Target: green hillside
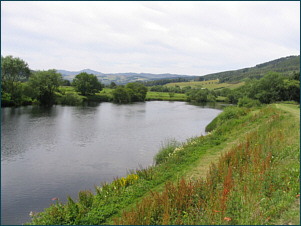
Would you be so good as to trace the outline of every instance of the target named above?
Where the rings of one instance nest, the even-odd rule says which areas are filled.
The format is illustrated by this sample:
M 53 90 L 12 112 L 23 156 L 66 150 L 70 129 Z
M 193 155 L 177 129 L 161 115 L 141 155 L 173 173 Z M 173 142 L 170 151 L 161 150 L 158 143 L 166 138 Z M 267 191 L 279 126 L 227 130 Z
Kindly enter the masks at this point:
M 286 76 L 291 75 L 295 72 L 300 71 L 300 55 L 296 56 L 290 56 L 281 58 L 271 61 L 265 63 L 259 64 L 253 67 L 236 70 L 222 72 L 210 74 L 196 78 L 195 81 L 212 80 L 219 79 L 220 83 L 233 82 L 243 81 L 247 78 L 254 78 L 258 79 L 260 78 L 269 71 L 278 72 Z

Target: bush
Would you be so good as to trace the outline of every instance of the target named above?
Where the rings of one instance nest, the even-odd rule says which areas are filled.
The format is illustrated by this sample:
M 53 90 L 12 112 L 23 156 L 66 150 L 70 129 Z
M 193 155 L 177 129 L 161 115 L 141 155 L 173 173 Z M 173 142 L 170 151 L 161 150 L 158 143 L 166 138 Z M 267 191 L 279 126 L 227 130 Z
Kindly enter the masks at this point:
M 240 98 L 238 101 L 238 107 L 247 107 L 245 108 L 257 107 L 261 106 L 261 102 L 259 100 L 255 100 L 247 97 L 242 97 L 244 98 Z
M 219 118 L 221 122 L 224 122 L 231 119 L 236 119 L 243 115 L 246 115 L 246 112 L 244 108 L 241 108 L 233 106 L 228 106 L 230 107 L 226 107 L 223 112 L 218 115 L 218 119 Z
M 68 105 L 73 106 L 78 105 L 82 103 L 83 99 L 82 97 L 75 93 L 67 93 L 67 94 L 61 97 L 60 102 L 63 105 Z

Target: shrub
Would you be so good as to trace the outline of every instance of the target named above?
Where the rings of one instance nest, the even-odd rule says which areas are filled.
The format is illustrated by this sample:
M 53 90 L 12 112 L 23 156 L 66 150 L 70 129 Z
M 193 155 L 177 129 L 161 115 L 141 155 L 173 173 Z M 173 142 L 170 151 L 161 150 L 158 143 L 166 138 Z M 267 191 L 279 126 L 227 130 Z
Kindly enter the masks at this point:
M 246 115 L 246 112 L 244 108 L 241 108 L 233 106 L 228 106 L 230 107 L 226 107 L 223 112 L 218 115 L 218 119 L 219 118 L 221 122 L 224 122 L 231 119 L 236 119 L 240 117 L 238 116 Z
M 261 102 L 259 100 L 255 100 L 247 97 L 242 97 L 244 98 L 240 98 L 238 101 L 238 107 L 247 107 L 245 108 L 257 107 L 261 106 Z
M 72 105 L 70 106 L 78 105 L 82 103 L 83 99 L 82 97 L 75 93 L 67 93 L 67 94 L 61 97 L 60 102 L 63 105 Z

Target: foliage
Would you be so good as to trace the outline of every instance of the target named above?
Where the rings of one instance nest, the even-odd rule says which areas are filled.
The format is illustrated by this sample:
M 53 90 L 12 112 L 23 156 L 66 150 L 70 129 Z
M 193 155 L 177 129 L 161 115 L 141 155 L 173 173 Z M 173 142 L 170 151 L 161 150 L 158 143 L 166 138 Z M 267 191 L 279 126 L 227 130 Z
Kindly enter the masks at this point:
M 188 78 L 183 78 L 179 77 L 181 78 L 175 78 L 163 79 L 151 81 L 138 81 L 138 83 L 140 83 L 146 86 L 153 86 L 162 85 L 160 86 L 167 84 L 167 83 L 180 82 L 188 82 L 192 79 Z
M 113 101 L 117 103 L 127 103 L 143 101 L 145 100 L 147 92 L 147 87 L 139 83 L 128 83 L 125 87 L 119 86 L 112 92 L 113 96 Z
M 238 107 L 247 107 L 245 108 L 257 107 L 261 106 L 261 102 L 259 100 L 255 100 L 247 97 L 245 95 L 244 97 L 239 99 L 238 102 Z
M 33 96 L 32 97 L 37 99 L 42 105 L 52 105 L 56 102 L 55 97 L 55 91 L 58 91 L 59 86 L 61 85 L 62 80 L 62 76 L 59 72 L 58 74 L 55 69 L 51 69 L 53 70 L 43 71 L 38 71 L 33 74 L 30 78 L 28 82 L 28 89 L 32 89 L 31 91 Z
M 65 105 L 69 105 L 73 106 L 75 105 L 79 105 L 83 102 L 83 98 L 76 93 L 67 93 L 67 94 L 62 96 L 59 101 L 60 104 Z
M 268 71 L 276 72 L 280 73 L 286 76 L 292 75 L 296 72 L 300 71 L 300 55 L 296 56 L 290 56 L 277 59 L 272 61 L 257 65 L 254 67 L 240 69 L 238 70 L 221 72 L 212 74 L 204 75 L 206 76 L 199 77 L 199 79 L 205 80 L 219 79 L 220 83 L 233 82 L 243 81 L 248 78 L 251 79 L 259 79 L 265 75 Z M 198 78 L 194 79 L 197 80 Z
M 220 91 L 220 95 L 228 98 L 231 103 L 238 103 L 238 99 L 243 99 L 244 97 L 259 101 L 262 103 L 267 104 L 272 103 L 278 101 L 288 101 L 293 100 L 300 103 L 300 81 L 295 80 L 295 76 L 290 77 L 286 77 L 276 72 L 269 72 L 262 77 L 262 78 L 258 80 L 254 79 L 247 79 L 244 85 L 236 89 L 232 90 L 226 88 Z
M 98 81 L 97 76 L 93 75 L 94 74 L 89 74 L 85 72 L 79 73 L 81 74 L 76 75 L 75 79 L 73 79 L 72 85 L 74 86 L 76 91 L 81 93 L 83 95 L 93 95 L 98 92 L 102 90 L 102 84 Z
M 210 90 L 202 88 L 193 88 L 195 89 L 191 89 L 186 93 L 187 97 L 187 101 L 195 101 L 199 103 L 206 102 L 215 102 L 216 100 L 217 95 L 216 94 L 213 90 Z
M 114 90 L 113 95 L 113 101 L 117 103 L 129 103 L 130 101 L 130 95 L 124 87 L 119 86 Z
M 22 95 L 22 86 L 21 81 L 27 80 L 30 75 L 30 70 L 27 63 L 23 60 L 17 57 L 10 56 L 6 56 L 6 57 L 1 56 L 1 93 L 5 93 L 9 94 L 5 96 L 5 101 L 14 102 L 19 98 L 20 99 Z M 9 96 L 10 100 L 7 99 Z
M 130 102 L 144 101 L 148 90 L 144 85 L 137 83 L 128 83 L 125 87 L 125 88 L 130 95 Z

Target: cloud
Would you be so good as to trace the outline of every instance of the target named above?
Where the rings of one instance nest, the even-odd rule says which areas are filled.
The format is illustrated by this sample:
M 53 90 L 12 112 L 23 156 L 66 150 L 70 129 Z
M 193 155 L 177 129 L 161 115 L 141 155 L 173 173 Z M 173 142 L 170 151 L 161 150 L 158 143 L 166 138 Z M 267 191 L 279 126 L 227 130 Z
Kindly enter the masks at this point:
M 72 2 L 50 1 L 19 1 L 13 2 L 1 1 L 1 54 L 17 56 L 25 60 L 32 69 L 46 70 L 52 68 L 70 70 L 74 71 L 89 68 L 107 73 L 128 72 L 175 73 L 179 74 L 202 75 L 207 73 L 253 66 L 259 63 L 290 55 L 300 55 L 300 2 L 264 2 L 260 1 L 252 2 L 177 2 L 128 2 L 78 1 Z

